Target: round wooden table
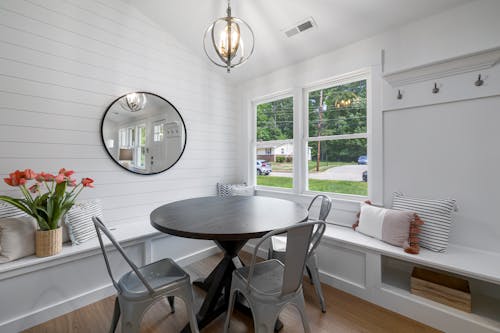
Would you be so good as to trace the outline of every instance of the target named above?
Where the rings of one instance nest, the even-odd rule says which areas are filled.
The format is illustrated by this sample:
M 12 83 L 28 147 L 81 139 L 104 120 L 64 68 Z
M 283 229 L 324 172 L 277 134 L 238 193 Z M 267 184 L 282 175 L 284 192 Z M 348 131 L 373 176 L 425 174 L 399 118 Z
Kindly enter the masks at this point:
M 260 238 L 268 232 L 278 228 L 287 227 L 306 220 L 309 212 L 301 205 L 290 201 L 266 197 L 246 196 L 235 196 L 230 198 L 206 197 L 190 199 L 169 203 L 154 210 L 150 216 L 152 226 L 162 232 L 181 237 L 212 240 L 224 251 L 224 257 L 207 278 L 202 281 L 196 281 L 195 284 L 208 292 L 197 315 L 199 329 L 203 328 L 227 309 L 233 269 L 242 265 L 238 257 L 238 253 L 248 240 L 254 238 Z M 182 332 L 190 332 L 188 325 Z

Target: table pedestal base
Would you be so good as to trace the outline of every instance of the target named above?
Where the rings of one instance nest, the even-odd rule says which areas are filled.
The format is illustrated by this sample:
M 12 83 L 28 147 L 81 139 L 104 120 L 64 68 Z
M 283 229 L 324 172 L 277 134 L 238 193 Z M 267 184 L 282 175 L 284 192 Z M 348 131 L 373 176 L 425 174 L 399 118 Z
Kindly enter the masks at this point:
M 215 241 L 218 247 L 222 249 L 224 253 L 224 257 L 208 276 L 207 278 L 194 281 L 192 284 L 208 292 L 197 315 L 198 326 L 200 330 L 206 326 L 223 313 L 227 311 L 232 278 L 232 273 L 234 269 L 244 266 L 238 256 L 238 252 L 243 248 L 247 241 L 242 239 L 241 241 Z M 250 309 L 241 303 L 237 303 L 236 308 L 237 309 L 252 316 Z M 181 332 L 184 333 L 192 333 L 188 323 Z M 275 329 L 277 331 L 283 327 L 282 323 L 278 319 Z

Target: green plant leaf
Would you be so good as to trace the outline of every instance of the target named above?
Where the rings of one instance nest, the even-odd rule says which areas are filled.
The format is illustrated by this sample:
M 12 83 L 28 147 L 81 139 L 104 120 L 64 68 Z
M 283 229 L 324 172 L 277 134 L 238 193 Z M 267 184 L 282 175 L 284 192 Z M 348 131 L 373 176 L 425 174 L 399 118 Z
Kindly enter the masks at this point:
M 29 206 L 30 205 L 27 205 L 23 199 L 17 199 L 6 196 L 0 196 L 0 200 L 1 200 L 12 205 L 30 215 L 32 215 L 32 211 Z

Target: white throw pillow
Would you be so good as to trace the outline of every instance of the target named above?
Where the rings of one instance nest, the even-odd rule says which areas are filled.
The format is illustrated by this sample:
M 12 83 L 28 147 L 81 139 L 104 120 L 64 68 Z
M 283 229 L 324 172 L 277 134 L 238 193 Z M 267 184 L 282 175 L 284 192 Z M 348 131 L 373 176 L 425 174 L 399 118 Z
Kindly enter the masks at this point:
M 3 263 L 11 261 L 27 256 L 33 255 L 35 252 L 35 233 L 37 225 L 35 219 L 27 215 L 15 218 L 13 217 L 0 219 L 0 244 L 1 248 L 0 253 L 0 263 Z
M 101 201 L 97 199 L 75 204 L 67 213 L 65 216 L 65 222 L 68 228 L 69 236 L 73 245 L 77 245 L 89 240 L 97 236 L 95 228 L 92 220 L 92 216 L 96 216 L 102 219 L 103 218 Z

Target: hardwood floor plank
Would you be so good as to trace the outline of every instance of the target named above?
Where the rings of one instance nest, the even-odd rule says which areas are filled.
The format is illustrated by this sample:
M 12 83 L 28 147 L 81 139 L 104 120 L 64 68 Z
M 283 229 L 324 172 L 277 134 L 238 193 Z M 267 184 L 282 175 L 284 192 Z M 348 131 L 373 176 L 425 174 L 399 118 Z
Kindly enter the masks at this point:
M 306 303 L 306 310 L 312 332 L 317 333 L 343 332 L 348 333 L 401 333 L 435 333 L 439 331 L 408 318 L 387 310 L 324 284 L 323 290 L 327 306 L 327 313 L 322 313 L 313 287 L 305 277 L 303 286 Z M 24 333 L 104 333 L 108 332 L 113 310 L 114 297 L 110 297 L 39 325 L 24 331 Z M 183 302 L 176 297 L 176 310 L 175 314 L 170 314 L 170 307 L 166 300 L 161 300 L 154 304 L 144 316 L 141 326 L 141 333 L 179 332 L 187 322 L 187 318 Z M 283 333 L 303 333 L 303 328 L 297 312 L 293 306 L 289 306 L 281 313 L 280 318 L 284 324 Z M 207 275 L 221 258 L 216 255 L 190 265 L 185 269 L 191 274 L 192 280 Z M 235 311 L 232 316 L 230 333 L 254 333 L 252 318 Z M 222 315 L 205 328 L 201 333 L 222 333 L 225 315 Z M 197 306 L 201 304 L 204 292 L 194 287 Z M 243 253 L 242 258 L 244 262 L 249 262 L 249 254 Z

